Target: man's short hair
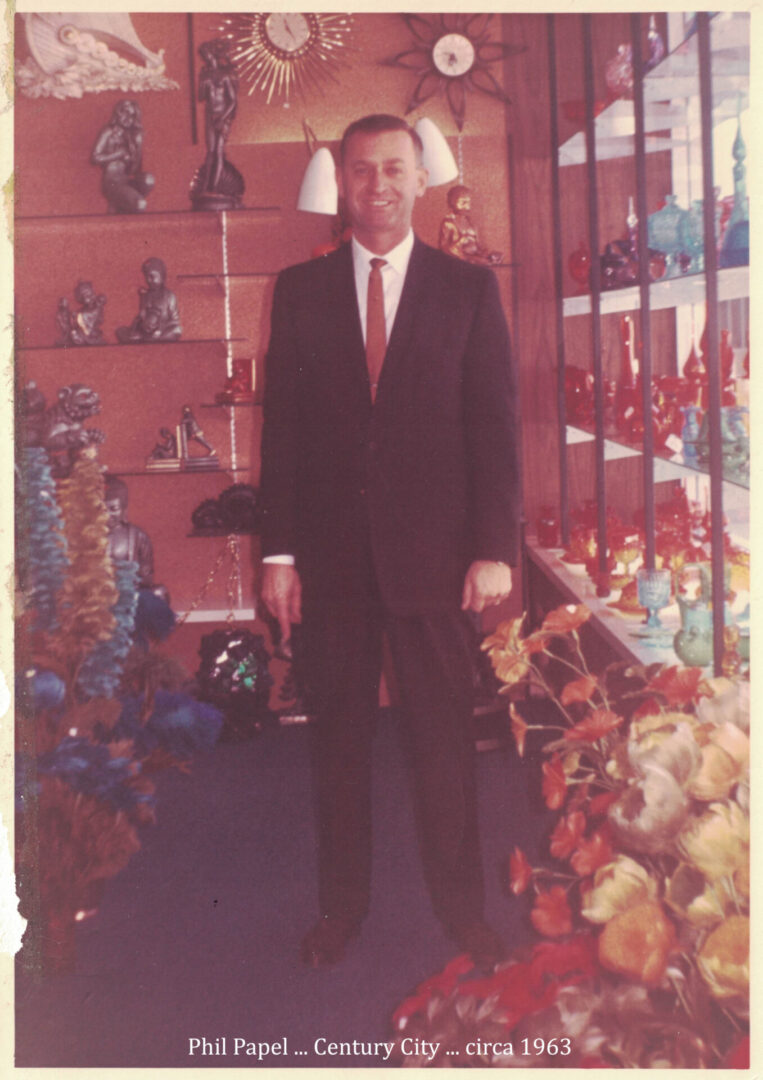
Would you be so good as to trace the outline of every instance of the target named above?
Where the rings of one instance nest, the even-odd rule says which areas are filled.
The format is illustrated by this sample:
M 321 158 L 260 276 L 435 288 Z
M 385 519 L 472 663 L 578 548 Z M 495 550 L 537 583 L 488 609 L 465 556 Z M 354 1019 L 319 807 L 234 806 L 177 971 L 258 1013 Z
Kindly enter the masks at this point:
M 403 131 L 409 135 L 413 143 L 417 158 L 420 160 L 423 150 L 423 143 L 418 133 L 402 118 L 389 114 L 373 114 L 355 121 L 346 128 L 342 137 L 339 150 L 340 164 L 344 161 L 347 145 L 351 137 L 356 134 L 377 134 L 390 131 Z

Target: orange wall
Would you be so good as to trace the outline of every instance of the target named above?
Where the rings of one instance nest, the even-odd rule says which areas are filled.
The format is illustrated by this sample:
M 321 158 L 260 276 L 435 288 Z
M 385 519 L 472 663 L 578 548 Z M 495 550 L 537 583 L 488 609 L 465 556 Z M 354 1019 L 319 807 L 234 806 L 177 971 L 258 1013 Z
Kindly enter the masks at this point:
M 191 104 L 187 15 L 142 12 L 131 17 L 139 37 L 150 50 L 164 49 L 168 74 L 180 87 L 171 91 L 86 93 L 81 99 L 16 98 L 16 316 L 19 380 L 35 379 L 51 403 L 59 387 L 75 381 L 92 385 L 102 397 L 102 412 L 94 423 L 107 433 L 100 460 L 112 471 L 127 475 L 130 492 L 130 518 L 150 533 L 155 547 L 157 579 L 169 586 L 176 607 L 185 608 L 200 591 L 222 540 L 187 540 L 192 508 L 236 480 L 258 483 L 260 407 L 234 409 L 240 472 L 205 475 L 147 475 L 142 468 L 162 426 L 175 426 L 182 404 L 190 404 L 226 468 L 231 464 L 227 410 L 208 408 L 225 379 L 225 348 L 219 343 L 193 344 L 188 339 L 212 339 L 224 335 L 223 291 L 217 280 L 181 280 L 178 275 L 212 273 L 222 270 L 222 227 L 216 214 L 155 214 L 189 209 L 188 185 L 205 152 L 191 141 L 191 109 L 196 107 L 199 132 L 203 133 L 203 108 Z M 228 259 L 230 272 L 262 275 L 231 280 L 230 305 L 234 356 L 251 358 L 259 387 L 268 333 L 268 314 L 274 274 L 285 265 L 308 258 L 311 249 L 331 236 L 329 219 L 296 211 L 295 200 L 308 155 L 301 124 L 306 118 L 320 142 L 334 146 L 348 122 L 370 111 L 402 114 L 415 84 L 414 74 L 379 62 L 412 46 L 411 34 L 399 15 L 355 15 L 349 65 L 323 95 L 267 105 L 262 94 L 247 95 L 244 85 L 226 154 L 246 178 L 245 206 L 280 207 L 279 212 L 228 214 Z M 486 243 L 511 257 L 506 111 L 500 102 L 480 93 L 469 96 L 461 148 L 466 182 L 474 189 L 474 217 Z M 92 146 L 118 99 L 135 95 L 143 112 L 145 168 L 157 177 L 146 216 L 67 218 L 62 215 L 105 214 L 99 169 L 89 163 Z M 184 342 L 170 346 L 116 346 L 114 331 L 135 317 L 142 260 L 158 254 L 168 266 L 168 284 L 178 295 Z M 56 304 L 84 277 L 107 296 L 104 330 L 111 347 L 54 350 Z M 430 190 L 419 203 L 415 225 L 423 240 L 436 244 L 448 186 Z M 458 153 L 457 130 L 443 96 L 411 115 L 412 122 L 424 114 L 436 122 Z M 253 601 L 257 562 L 256 540 L 243 544 L 245 605 Z M 215 36 L 213 14 L 193 15 L 194 44 Z M 225 576 L 222 572 L 201 607 L 225 608 Z M 510 317 L 513 270 L 498 271 L 507 312 Z M 28 55 L 20 17 L 15 40 L 19 57 Z M 495 18 L 493 37 L 523 17 Z M 491 68 L 501 80 L 501 64 Z M 192 642 L 191 626 L 183 641 Z

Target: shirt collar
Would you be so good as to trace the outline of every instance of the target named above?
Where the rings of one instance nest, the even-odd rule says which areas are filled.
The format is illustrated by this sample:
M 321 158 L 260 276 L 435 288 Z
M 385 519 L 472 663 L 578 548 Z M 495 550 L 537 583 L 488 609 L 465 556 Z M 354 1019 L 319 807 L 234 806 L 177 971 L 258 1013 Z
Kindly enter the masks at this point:
M 395 247 L 383 256 L 386 262 L 400 275 L 405 275 L 414 244 L 414 233 L 411 228 L 406 237 Z M 381 257 L 362 246 L 353 235 L 352 242 L 353 261 L 356 269 L 361 266 L 367 269 L 372 258 Z

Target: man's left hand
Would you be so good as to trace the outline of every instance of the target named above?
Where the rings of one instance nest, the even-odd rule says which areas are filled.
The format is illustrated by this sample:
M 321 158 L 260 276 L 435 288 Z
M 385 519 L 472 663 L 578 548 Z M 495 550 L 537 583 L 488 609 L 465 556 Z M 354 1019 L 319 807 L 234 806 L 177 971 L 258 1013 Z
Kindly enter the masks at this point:
M 462 609 L 480 613 L 487 607 L 500 603 L 509 596 L 512 586 L 512 574 L 509 566 L 501 562 L 479 560 L 471 563 L 465 577 L 462 600 Z

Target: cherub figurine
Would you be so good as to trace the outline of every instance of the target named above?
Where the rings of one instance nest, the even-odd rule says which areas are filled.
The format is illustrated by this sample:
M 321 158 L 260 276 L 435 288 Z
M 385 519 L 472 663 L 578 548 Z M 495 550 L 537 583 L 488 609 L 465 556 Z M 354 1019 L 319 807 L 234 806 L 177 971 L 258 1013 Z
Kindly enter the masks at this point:
M 462 260 L 480 264 L 495 265 L 501 262 L 502 252 L 490 251 L 479 242 L 476 228 L 472 223 L 469 215 L 471 208 L 471 190 L 463 185 L 457 185 L 448 190 L 447 201 L 450 209 L 441 223 L 439 241 L 440 249 Z
M 176 296 L 165 284 L 167 273 L 165 263 L 159 257 L 149 257 L 141 266 L 148 287 L 139 289 L 139 312 L 130 326 L 117 328 L 116 334 L 119 341 L 123 343 L 138 342 L 175 341 L 182 335 Z
M 206 158 L 194 177 L 191 187 L 191 197 L 194 209 L 233 209 L 240 205 L 244 190 L 244 180 L 240 173 L 225 157 L 225 146 L 237 108 L 238 82 L 234 66 L 228 55 L 228 43 L 223 37 L 203 43 L 198 49 L 203 62 L 199 77 L 198 100 L 205 103 L 205 124 Z
M 147 205 L 146 198 L 153 188 L 155 183 L 153 175 L 142 171 L 143 128 L 140 108 L 136 100 L 124 99 L 116 103 L 110 121 L 99 133 L 91 155 L 92 164 L 103 166 L 101 189 L 112 213 L 132 213 L 144 211 Z
M 72 312 L 68 299 L 64 297 L 60 298 L 56 315 L 56 320 L 62 335 L 57 344 L 65 346 L 100 345 L 104 340 L 101 329 L 106 299 L 105 295 L 96 293 L 92 283 L 88 281 L 79 281 L 74 290 L 74 296 L 81 309 L 76 312 Z
M 120 477 L 110 474 L 105 477 L 105 503 L 108 514 L 108 532 L 107 551 L 112 560 L 130 560 L 138 564 L 138 583 L 140 587 L 149 587 L 153 585 L 154 560 L 152 543 L 145 531 L 127 520 L 128 490 L 126 483 Z

